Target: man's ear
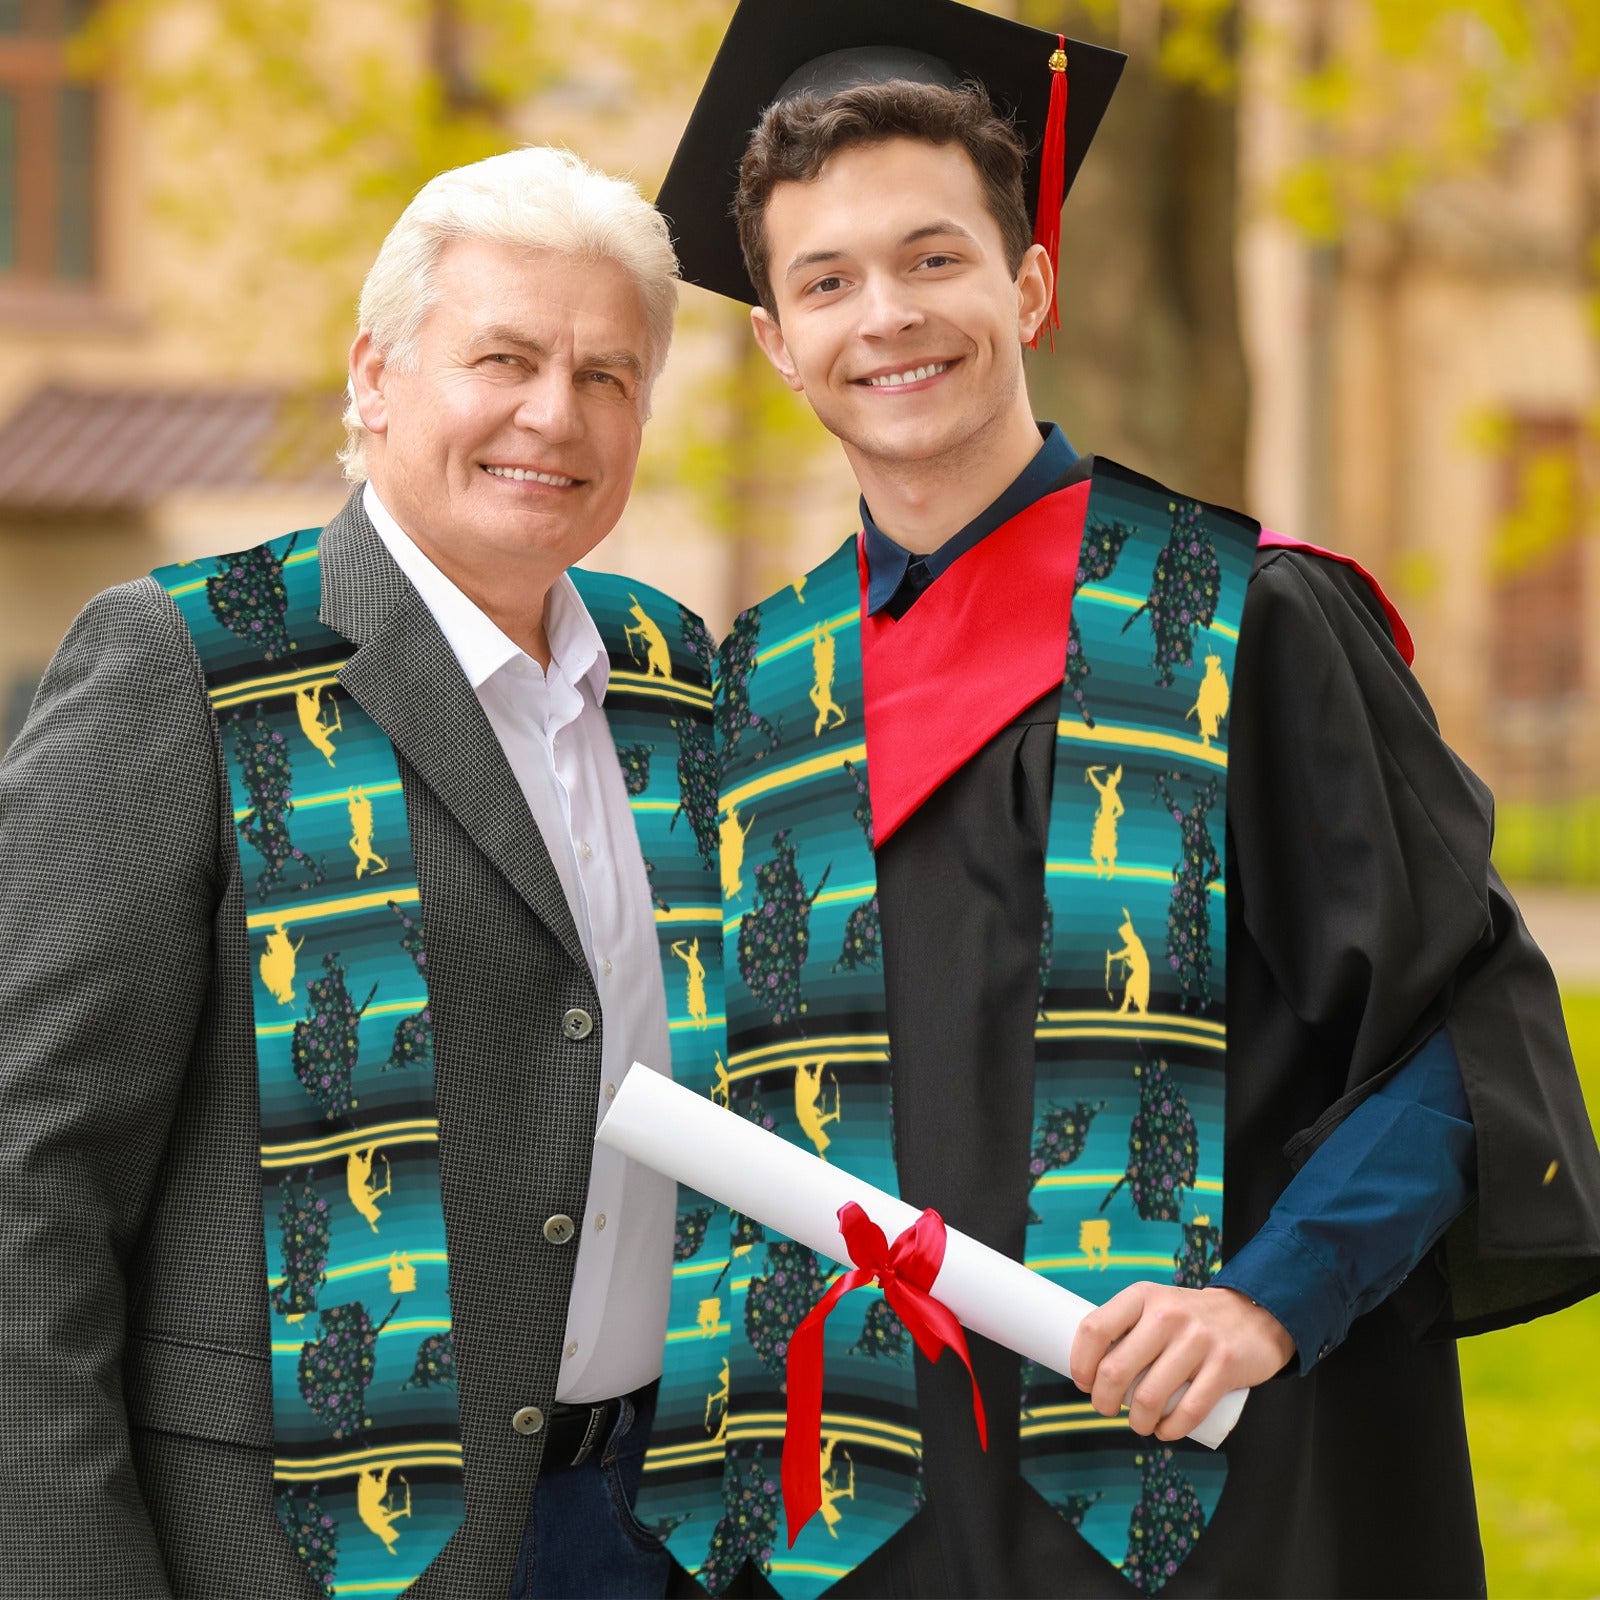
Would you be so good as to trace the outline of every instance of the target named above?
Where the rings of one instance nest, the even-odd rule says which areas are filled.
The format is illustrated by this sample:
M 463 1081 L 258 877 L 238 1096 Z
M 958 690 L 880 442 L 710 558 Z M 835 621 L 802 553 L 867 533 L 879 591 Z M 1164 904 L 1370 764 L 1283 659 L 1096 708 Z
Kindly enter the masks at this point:
M 1055 276 L 1046 251 L 1042 245 L 1032 244 L 1025 253 L 1016 280 L 1019 297 L 1018 310 L 1020 339 L 1023 344 L 1030 344 L 1038 335 L 1050 307 L 1055 284 Z
M 797 393 L 804 393 L 804 384 L 791 357 L 778 320 L 763 307 L 757 306 L 751 310 L 751 324 L 754 337 L 769 361 L 790 388 Z
M 384 382 L 386 375 L 386 359 L 375 348 L 369 330 L 361 329 L 351 347 L 349 358 L 349 375 L 354 399 L 363 424 L 370 434 L 384 434 L 387 428 L 387 410 Z

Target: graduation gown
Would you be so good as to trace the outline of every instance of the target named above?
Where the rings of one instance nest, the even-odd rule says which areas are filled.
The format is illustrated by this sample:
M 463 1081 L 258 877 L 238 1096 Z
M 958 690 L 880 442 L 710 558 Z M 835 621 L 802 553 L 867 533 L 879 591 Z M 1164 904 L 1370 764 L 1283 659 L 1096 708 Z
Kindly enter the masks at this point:
M 1224 1238 L 1239 1244 L 1255 1235 L 1293 1173 L 1323 1138 L 1442 1023 L 1450 1027 L 1478 1133 L 1479 1201 L 1402 1285 L 1305 1376 L 1285 1376 L 1254 1391 L 1228 1447 L 1229 1477 L 1203 1540 L 1162 1590 L 1163 1595 L 1482 1594 L 1484 1579 L 1453 1335 L 1506 1325 L 1574 1301 L 1600 1285 L 1600 1170 L 1549 969 L 1489 861 L 1493 806 L 1487 790 L 1444 745 L 1425 697 L 1397 651 L 1382 602 L 1359 572 L 1309 553 L 1263 549 L 1248 586 L 1230 718 L 1227 885 L 1229 1017 Z M 876 853 L 893 1077 L 895 1153 L 903 1198 L 1018 1259 L 1024 1255 L 1042 880 L 1060 690 L 1025 708 L 920 805 Z M 843 1596 L 1132 1594 L 1136 1591 L 1024 1482 L 1018 1467 L 1019 1358 L 974 1337 L 973 1358 L 991 1421 L 988 1453 L 976 1445 L 965 1371 L 915 1357 L 927 1505 L 830 1592 Z M 749 1592 L 766 1593 L 765 1580 L 748 1568 Z

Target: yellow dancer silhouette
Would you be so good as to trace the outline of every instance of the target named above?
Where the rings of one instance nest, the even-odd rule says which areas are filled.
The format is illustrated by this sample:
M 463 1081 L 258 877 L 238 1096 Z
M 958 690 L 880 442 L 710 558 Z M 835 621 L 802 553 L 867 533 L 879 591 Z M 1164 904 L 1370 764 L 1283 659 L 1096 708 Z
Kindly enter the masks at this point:
M 391 1293 L 399 1294 L 415 1290 L 417 1283 L 416 1269 L 406 1254 L 397 1253 L 391 1257 L 388 1265 L 389 1275 L 389 1288 Z
M 1118 820 L 1124 815 L 1125 807 L 1120 798 L 1119 787 L 1124 768 L 1120 764 L 1104 780 L 1096 776 L 1106 772 L 1105 766 L 1091 766 L 1086 771 L 1086 779 L 1101 797 L 1092 830 L 1090 852 L 1096 868 L 1096 877 L 1108 877 L 1113 874 L 1118 854 Z
M 842 1500 L 853 1500 L 855 1493 L 854 1464 L 847 1450 L 840 1452 L 848 1469 L 847 1481 L 842 1485 L 833 1479 L 834 1456 L 840 1441 L 830 1437 L 824 1441 L 820 1461 L 822 1502 L 820 1511 L 830 1536 L 837 1539 L 836 1529 L 843 1516 L 836 1503 Z
M 1079 1247 L 1091 1263 L 1097 1263 L 1100 1270 L 1104 1270 L 1108 1264 L 1111 1239 L 1111 1220 L 1104 1218 L 1084 1219 L 1080 1224 Z
M 812 643 L 814 683 L 808 695 L 817 712 L 814 734 L 818 736 L 826 729 L 842 725 L 846 719 L 846 712 L 833 698 L 833 684 L 836 661 L 836 643 L 833 635 L 820 625 L 813 630 Z
M 1203 746 L 1208 746 L 1217 735 L 1221 721 L 1227 714 L 1230 702 L 1230 689 L 1217 654 L 1209 653 L 1204 657 L 1205 669 L 1195 703 L 1185 715 L 1185 720 L 1191 716 L 1196 717 Z
M 804 604 L 804 590 L 808 579 L 803 575 L 794 581 L 791 586 L 799 603 Z
M 713 1296 L 700 1301 L 698 1306 L 697 1327 L 703 1338 L 715 1337 L 721 1318 L 721 1308 L 720 1297 Z
M 728 1405 L 731 1397 L 730 1368 L 730 1359 L 724 1356 L 719 1373 L 719 1388 L 707 1395 L 705 1404 L 704 1421 L 705 1432 L 712 1433 L 712 1412 L 720 1407 L 721 1413 L 721 1424 L 717 1431 L 719 1436 L 726 1427 Z
M 705 985 L 706 969 L 698 955 L 699 941 L 697 937 L 686 945 L 683 941 L 673 942 L 671 952 L 686 964 L 687 972 L 687 1007 L 690 1019 L 698 1030 L 708 1027 L 708 1018 Z
M 645 612 L 636 597 L 630 593 L 630 614 L 635 620 L 634 625 L 624 627 L 624 634 L 634 659 L 639 659 L 633 643 L 636 638 L 644 645 L 647 676 L 671 677 L 670 654 L 666 639 L 661 629 Z
M 834 1080 L 835 1097 L 832 1111 L 826 1111 L 822 1098 L 823 1084 L 821 1075 L 826 1065 L 825 1060 L 797 1064 L 794 1081 L 794 1096 L 796 1115 L 802 1129 L 822 1159 L 826 1159 L 825 1152 L 832 1140 L 824 1130 L 828 1123 L 838 1123 L 841 1117 L 839 1084 Z
M 737 807 L 730 807 L 727 816 L 720 826 L 721 868 L 722 890 L 725 899 L 732 900 L 742 895 L 742 869 L 746 839 L 755 822 L 753 817 L 741 828 Z
M 260 958 L 259 968 L 263 984 L 281 1006 L 290 1004 L 296 999 L 293 986 L 296 967 L 296 956 L 304 941 L 304 935 L 298 943 L 291 944 L 283 922 L 279 920 L 268 934 L 265 949 Z
M 348 793 L 347 800 L 352 832 L 349 844 L 356 857 L 356 875 L 359 879 L 369 867 L 375 872 L 387 871 L 388 863 L 373 851 L 374 816 L 372 802 L 362 789 L 352 788 Z
M 301 730 L 313 746 L 324 755 L 330 766 L 335 765 L 335 751 L 330 735 L 342 729 L 338 700 L 331 701 L 332 722 L 323 721 L 322 693 L 336 684 L 337 679 L 325 679 L 296 688 L 296 710 Z
M 405 1505 L 399 1509 L 392 1505 L 388 1485 L 393 1466 L 362 1470 L 357 1481 L 357 1506 L 360 1519 L 385 1545 L 390 1554 L 394 1554 L 399 1535 L 393 1524 L 399 1520 L 411 1516 L 411 1499 L 408 1481 L 402 1476 L 399 1481 L 405 1490 Z
M 1117 1014 L 1121 1015 L 1133 1010 L 1140 1014 L 1147 1014 L 1150 991 L 1150 961 L 1145 947 L 1135 931 L 1127 908 L 1123 908 L 1124 921 L 1117 930 L 1125 942 L 1120 950 L 1106 952 L 1106 982 L 1109 999 L 1112 965 L 1119 962 L 1125 969 L 1125 978 L 1123 998 Z
M 709 1094 L 714 1103 L 726 1109 L 731 1109 L 731 1077 L 718 1052 L 714 1059 L 715 1082 Z
M 387 1157 L 373 1145 L 363 1150 L 351 1150 L 347 1162 L 347 1192 L 354 1207 L 370 1224 L 372 1231 L 377 1232 L 381 1213 L 376 1203 L 379 1199 L 392 1193 L 392 1175 Z M 380 1189 L 371 1181 L 374 1159 L 381 1159 L 385 1167 L 385 1183 Z

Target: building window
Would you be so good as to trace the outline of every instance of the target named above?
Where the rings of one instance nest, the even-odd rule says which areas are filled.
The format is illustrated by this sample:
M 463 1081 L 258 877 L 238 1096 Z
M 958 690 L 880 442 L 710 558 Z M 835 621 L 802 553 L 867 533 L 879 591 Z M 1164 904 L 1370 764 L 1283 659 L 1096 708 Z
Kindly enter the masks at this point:
M 1582 694 L 1585 676 L 1585 484 L 1583 428 L 1577 418 L 1519 418 L 1513 423 L 1501 490 L 1501 518 L 1492 550 L 1493 640 L 1492 683 L 1496 700 L 1513 704 L 1554 706 Z
M 0 281 L 82 284 L 93 280 L 97 255 L 95 183 L 98 107 L 94 88 L 71 80 L 67 65 L 67 41 L 85 18 L 90 0 L 0 0 Z

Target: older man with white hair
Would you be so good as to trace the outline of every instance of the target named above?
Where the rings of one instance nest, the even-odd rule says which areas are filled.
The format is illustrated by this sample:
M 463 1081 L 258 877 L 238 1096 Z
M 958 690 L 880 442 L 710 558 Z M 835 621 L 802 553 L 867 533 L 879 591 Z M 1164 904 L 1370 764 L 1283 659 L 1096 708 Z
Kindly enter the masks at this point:
M 676 302 L 676 265 L 664 224 L 633 188 L 557 151 L 526 148 L 443 175 L 422 189 L 385 242 L 365 286 L 351 359 L 345 466 L 356 492 L 331 524 L 106 591 L 76 619 L 0 772 L 0 1588 L 5 1594 L 219 1597 L 661 1595 L 669 1577 L 664 1547 L 632 1514 L 659 1375 L 674 1241 L 671 1185 L 591 1148 L 594 1125 L 630 1060 L 706 1070 L 718 1037 L 671 944 L 720 936 L 715 813 L 708 805 L 711 646 L 699 619 L 652 589 L 570 569 L 610 531 L 625 505 Z

